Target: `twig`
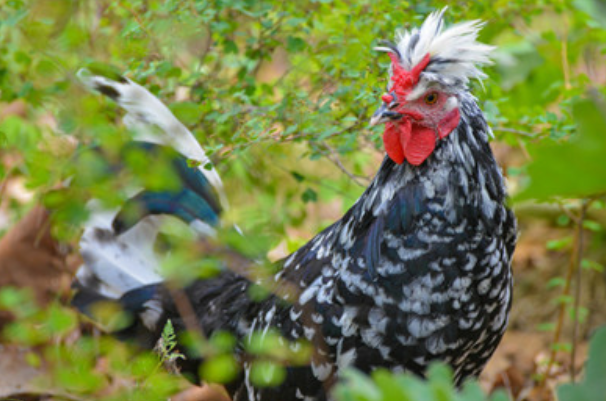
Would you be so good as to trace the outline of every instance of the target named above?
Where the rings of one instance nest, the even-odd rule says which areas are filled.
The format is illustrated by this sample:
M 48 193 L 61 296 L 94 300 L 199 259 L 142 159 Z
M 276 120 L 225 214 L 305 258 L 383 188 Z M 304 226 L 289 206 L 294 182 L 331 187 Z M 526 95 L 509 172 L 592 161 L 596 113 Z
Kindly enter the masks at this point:
M 584 239 L 584 232 L 583 223 L 586 217 L 589 206 L 596 198 L 582 200 L 579 215 L 575 216 L 572 212 L 560 205 L 562 211 L 568 215 L 575 224 L 576 228 L 572 251 L 566 277 L 562 296 L 566 297 L 570 296 L 573 273 L 575 273 L 575 282 L 574 307 L 575 316 L 573 324 L 570 377 L 572 382 L 575 382 L 576 370 L 575 365 L 576 349 L 578 326 L 578 318 L 580 299 L 581 269 L 581 264 L 583 255 Z M 561 336 L 567 304 L 566 302 L 561 302 L 559 306 L 558 315 L 558 319 L 554 333 L 553 344 L 555 345 L 559 343 Z M 556 348 L 552 347 L 546 373 L 539 384 L 539 386 L 543 386 L 550 375 L 554 364 L 557 352 Z
M 191 0 L 189 0 L 188 4 L 191 11 L 195 16 L 199 16 L 199 14 L 197 10 L 196 9 L 195 3 Z
M 161 54 L 159 47 L 156 42 L 154 37 L 151 33 L 146 27 L 144 23 L 141 19 L 138 13 L 127 5 L 120 1 L 119 4 L 121 7 L 125 9 L 133 16 L 143 32 L 148 36 L 156 50 L 159 55 Z
M 512 133 L 533 138 L 537 137 L 539 134 L 510 128 L 504 127 L 495 127 L 491 130 L 496 131 Z
M 348 198 L 349 200 L 353 201 L 357 198 L 351 196 L 351 194 L 340 189 L 332 186 L 328 184 L 324 181 L 320 179 L 316 179 L 305 176 L 305 180 L 314 184 L 320 187 L 328 189 L 343 196 Z M 272 163 L 271 166 L 277 169 L 290 176 L 292 175 L 292 170 L 288 169 L 281 165 L 277 163 Z
M 577 223 L 577 238 L 578 244 L 577 244 L 575 289 L 574 302 L 574 316 L 572 337 L 571 366 L 570 374 L 571 382 L 575 382 L 576 371 L 575 362 L 579 320 L 579 311 L 580 297 L 581 281 L 582 267 L 581 269 L 584 241 L 584 231 L 583 224 L 587 210 L 592 201 L 593 200 L 586 199 L 582 201 L 580 216 Z
M 558 205 L 561 212 L 567 215 L 568 218 L 576 224 L 577 222 L 578 217 L 574 215 L 574 213 L 569 209 L 564 206 L 562 202 L 558 202 Z M 581 210 L 582 212 L 582 207 Z
M 360 186 L 366 187 L 368 183 L 363 183 L 358 179 L 363 178 L 368 181 L 367 177 L 360 177 L 355 175 L 348 170 L 342 163 L 336 151 L 329 145 L 324 141 L 320 142 L 324 148 L 330 153 L 326 157 L 332 162 L 355 183 Z
M 145 34 L 149 39 L 158 57 L 162 56 L 161 48 L 157 41 L 155 37 L 147 28 L 145 24 L 138 13 L 133 9 L 123 2 L 119 0 L 118 4 L 123 8 L 127 10 L 135 19 L 137 23 Z M 176 53 L 173 57 L 175 61 L 175 64 L 179 65 L 182 68 L 186 68 L 186 63 L 179 58 Z
M 7 171 L 5 176 L 0 182 L 0 200 L 4 198 L 4 194 L 6 191 L 8 187 L 8 183 L 10 178 L 11 178 L 12 174 L 16 169 L 17 168 L 13 167 Z
M 568 35 L 569 31 L 568 26 L 568 20 L 565 14 L 563 15 L 564 21 L 564 30 L 561 41 L 562 45 L 561 55 L 562 61 L 562 66 L 564 77 L 564 85 L 566 90 L 571 90 L 570 75 L 570 68 L 568 58 Z
M 532 157 L 528 151 L 525 142 L 520 138 L 516 138 L 519 146 L 523 154 L 527 161 L 532 161 Z
M 550 376 L 557 353 L 557 348 L 554 346 L 560 342 L 566 309 L 566 302 L 560 302 L 558 309 L 558 318 L 552 342 L 552 347 L 546 372 L 539 383 L 539 387 L 542 387 Z M 573 251 L 572 251 L 566 276 L 564 288 L 562 292 L 562 297 L 567 297 L 570 295 L 570 291 L 573 273 L 575 271 L 576 257 L 578 250 L 578 230 L 575 235 L 575 240 L 573 244 Z M 575 216 L 573 216 L 573 221 L 578 224 L 579 219 Z
M 253 144 L 248 142 L 222 148 L 219 154 L 223 156 L 224 155 L 239 149 L 252 146 L 253 145 L 266 142 L 270 142 L 281 143 L 295 141 L 293 140 L 313 137 L 316 133 L 303 132 L 285 137 L 277 135 L 263 135 L 266 133 L 271 132 L 275 132 L 275 128 L 269 128 L 262 133 L 258 141 Z M 338 136 L 343 134 L 358 126 L 359 122 L 357 122 L 343 129 L 326 136 L 324 140 Z M 269 125 L 273 127 L 273 124 Z
M 167 288 L 174 302 L 174 304 L 179 314 L 182 318 L 187 331 L 191 333 L 199 333 L 202 339 L 206 340 L 206 337 L 191 303 L 184 290 L 168 285 Z

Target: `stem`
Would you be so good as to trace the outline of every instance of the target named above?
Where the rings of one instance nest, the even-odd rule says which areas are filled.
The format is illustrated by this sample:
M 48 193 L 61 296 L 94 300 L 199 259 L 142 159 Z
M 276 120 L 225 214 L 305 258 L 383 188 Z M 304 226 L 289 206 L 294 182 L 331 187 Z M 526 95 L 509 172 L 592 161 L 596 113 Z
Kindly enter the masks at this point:
M 326 141 L 322 141 L 321 144 L 329 153 L 327 157 L 332 163 L 344 173 L 356 184 L 365 188 L 368 184 L 368 180 L 366 177 L 360 177 L 355 175 L 346 168 L 342 163 L 337 153 L 331 146 L 326 143 Z M 367 182 L 365 183 L 361 182 L 360 179 L 365 179 Z
M 573 246 L 562 295 L 566 297 L 570 296 L 573 273 L 576 273 L 575 278 L 575 283 L 574 306 L 575 316 L 573 324 L 570 377 L 573 383 L 575 379 L 576 371 L 574 364 L 576 353 L 576 349 L 578 325 L 578 313 L 580 302 L 581 264 L 583 254 L 584 240 L 584 234 L 583 223 L 587 213 L 588 208 L 595 198 L 582 200 L 579 215 L 576 216 L 571 213 L 567 213 L 568 215 L 575 224 L 575 236 Z M 565 302 L 561 302 L 559 306 L 558 315 L 558 319 L 552 343 L 554 345 L 558 344 L 560 340 L 567 306 Z M 545 376 L 540 381 L 539 386 L 543 386 L 550 375 L 554 364 L 557 352 L 556 347 L 552 347 Z
M 187 331 L 199 334 L 202 340 L 207 340 L 203 329 L 200 324 L 192 304 L 184 290 L 175 288 L 171 285 L 167 286 L 169 293 L 172 298 L 178 313 L 181 317 Z
M 561 52 L 562 66 L 564 76 L 565 90 L 571 90 L 570 75 L 570 68 L 568 58 L 568 36 L 569 32 L 568 25 L 568 19 L 564 15 L 564 30 L 562 40 L 562 48 Z
M 581 279 L 582 271 L 581 266 L 583 253 L 584 239 L 584 234 L 583 223 L 586 216 L 587 208 L 591 204 L 591 200 L 584 199 L 582 203 L 580 215 L 577 224 L 577 229 L 576 278 L 574 300 L 574 316 L 572 338 L 571 363 L 570 378 L 573 383 L 575 382 L 576 371 L 575 362 L 579 320 L 579 309 L 580 299 Z
M 537 137 L 541 133 L 536 133 L 515 129 L 504 127 L 493 127 L 492 130 L 495 131 L 511 133 L 528 137 L 533 138 Z
M 542 387 L 550 376 L 557 353 L 557 349 L 555 346 L 560 341 L 566 308 L 565 302 L 560 302 L 558 309 L 558 317 L 553 339 L 552 342 L 552 347 L 546 373 L 538 385 Z M 564 288 L 562 294 L 565 297 L 569 296 L 572 278 L 574 270 L 575 262 L 577 251 L 578 238 L 575 238 L 572 252 L 566 276 Z

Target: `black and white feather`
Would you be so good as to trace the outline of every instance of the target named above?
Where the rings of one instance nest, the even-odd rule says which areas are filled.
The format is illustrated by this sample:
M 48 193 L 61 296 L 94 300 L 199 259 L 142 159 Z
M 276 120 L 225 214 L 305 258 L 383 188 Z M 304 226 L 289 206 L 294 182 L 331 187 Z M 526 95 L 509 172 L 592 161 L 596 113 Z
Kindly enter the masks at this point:
M 424 81 L 428 83 L 438 82 L 444 85 L 453 87 L 457 90 L 465 90 L 470 79 L 481 79 L 486 77 L 480 67 L 491 64 L 490 53 L 495 48 L 477 41 L 478 33 L 484 24 L 478 20 L 464 22 L 445 28 L 443 18 L 446 8 L 429 15 L 420 28 L 415 28 L 409 31 L 398 31 L 395 38 L 395 42 L 385 42 L 389 45 L 376 47 L 375 50 L 398 54 L 400 65 L 409 71 L 419 64 L 428 53 L 430 57 L 429 63 L 421 75 L 421 85 L 417 86 L 415 93 L 421 93 L 425 91 L 428 85 L 423 85 Z
M 84 261 L 76 276 L 76 286 L 104 297 L 116 299 L 128 292 L 143 286 L 163 282 L 160 272 L 163 256 L 154 250 L 157 235 L 166 220 L 177 218 L 185 221 L 196 235 L 201 237 L 214 235 L 219 213 L 228 207 L 221 180 L 214 167 L 207 168 L 210 161 L 203 149 L 193 135 L 170 111 L 163 103 L 143 87 L 126 78 L 119 76 L 114 79 L 92 74 L 89 70 L 83 69 L 76 75 L 89 90 L 104 94 L 116 102 L 126 111 L 123 122 L 133 135 L 133 143 L 128 147 L 142 149 L 148 154 L 150 163 L 159 162 L 157 156 L 169 150 L 174 152 L 173 164 L 177 174 L 182 180 L 179 191 L 150 191 L 145 188 L 135 187 L 130 188 L 131 197 L 125 206 L 131 205 L 142 213 L 136 221 L 125 221 L 124 208 L 106 209 L 93 199 L 87 204 L 90 214 L 80 241 L 80 252 Z M 189 167 L 190 163 L 199 167 Z
M 379 368 L 424 374 L 429 362 L 436 360 L 447 362 L 453 369 L 458 384 L 468 377 L 478 375 L 498 344 L 507 325 L 512 293 L 511 261 L 516 239 L 516 222 L 513 213 L 507 208 L 504 181 L 488 143 L 490 130 L 476 100 L 466 89 L 468 79 L 482 77 L 479 66 L 487 63 L 490 47 L 475 42 L 480 23 L 470 22 L 443 29 L 442 12 L 431 14 L 421 28 L 398 34 L 398 43 L 382 50 L 400 53 L 405 67 L 410 68 L 429 52 L 432 62 L 424 73 L 427 81 L 449 86 L 449 90 L 457 94 L 461 122 L 448 136 L 438 142 L 434 152 L 420 165 L 396 164 L 386 157 L 369 187 L 345 215 L 279 264 L 279 271 L 270 281 L 278 291 L 263 299 L 251 298 L 248 264 L 233 267 L 213 278 L 194 282 L 184 290 L 195 312 L 199 328 L 208 337 L 219 331 L 231 332 L 238 341 L 236 356 L 242 367 L 241 374 L 226 386 L 235 401 L 327 400 L 329 389 L 345 368 L 356 368 L 367 373 Z M 295 348 L 303 341 L 313 344 L 314 352 L 308 365 L 288 366 L 285 380 L 277 387 L 258 387 L 251 381 L 250 370 L 254 355 L 246 355 L 244 344 L 254 332 L 265 333 L 280 332 L 285 344 Z M 185 320 L 157 276 L 142 279 L 147 285 L 133 289 L 122 296 L 123 303 L 140 312 L 150 310 L 153 318 L 144 322 L 151 344 L 168 318 L 179 332 L 186 329 Z M 151 105 L 164 110 L 147 96 L 120 95 L 117 99 L 138 122 Z M 172 128 L 178 124 L 171 115 L 157 113 L 142 119 L 171 133 L 163 118 L 167 118 Z M 196 375 L 201 358 L 187 351 L 189 358 L 182 368 Z M 101 87 L 110 87 L 120 94 L 132 84 L 100 81 Z M 131 306 L 138 299 L 138 309 Z

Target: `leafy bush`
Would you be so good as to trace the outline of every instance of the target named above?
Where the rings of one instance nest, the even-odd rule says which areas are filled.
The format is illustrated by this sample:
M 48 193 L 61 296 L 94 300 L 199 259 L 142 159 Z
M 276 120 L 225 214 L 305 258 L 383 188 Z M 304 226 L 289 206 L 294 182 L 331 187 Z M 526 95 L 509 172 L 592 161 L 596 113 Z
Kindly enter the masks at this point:
M 477 383 L 469 382 L 464 384 L 460 392 L 454 387 L 451 368 L 441 364 L 433 364 L 428 370 L 426 380 L 407 374 L 393 374 L 384 370 L 375 371 L 370 378 L 358 372 L 350 370 L 345 376 L 345 383 L 339 384 L 334 393 L 340 401 L 393 401 L 397 400 L 410 401 L 508 401 L 507 394 L 500 392 L 490 397 L 486 396 Z
M 0 195 L 4 195 L 5 182 L 17 181 L 54 212 L 55 234 L 66 242 L 75 243 L 87 214 L 84 203 L 93 196 L 110 206 L 124 201 L 127 180 L 107 174 L 102 161 L 86 148 L 97 145 L 114 155 L 131 135 L 115 122 L 120 113 L 112 103 L 85 92 L 73 77 L 83 65 L 123 74 L 153 90 L 205 145 L 226 183 L 233 210 L 228 216 L 246 231 L 255 233 L 254 244 L 244 244 L 263 254 L 281 244 L 290 252 L 333 220 L 324 210 L 344 211 L 359 197 L 382 155 L 381 127 L 368 127 L 367 120 L 377 106 L 386 81 L 387 59 L 371 51 L 379 39 L 391 38 L 395 29 L 418 24 L 428 12 L 451 2 L 372 0 L 306 0 L 289 2 L 270 0 L 105 0 L 93 2 L 29 0 L 3 0 L 0 9 Z M 606 14 L 603 2 L 588 0 L 543 0 L 506 2 L 480 1 L 450 4 L 448 22 L 480 18 L 487 21 L 480 40 L 498 46 L 486 80 L 473 86 L 497 139 L 524 156 L 505 166 L 516 208 L 522 209 L 526 199 L 539 199 L 563 207 L 560 221 L 574 233 L 595 232 L 593 248 L 603 247 L 604 224 L 587 218 L 588 212 L 604 209 L 604 105 L 605 83 L 602 76 L 606 38 Z M 43 349 L 29 358 L 32 364 L 48 363 L 51 372 L 37 388 L 109 399 L 139 399 L 167 397 L 185 382 L 165 372 L 155 355 L 138 352 L 105 336 L 73 337 L 78 316 L 58 304 L 40 311 L 26 294 L 2 288 L 0 304 L 20 319 L 2 333 L 8 343 Z M 465 386 L 461 394 L 454 393 L 447 370 L 437 367 L 429 371 L 429 382 L 379 371 L 370 379 L 352 372 L 336 392 L 344 400 L 407 399 L 440 400 L 485 399 L 476 385 Z M 216 263 L 191 260 L 187 249 L 175 251 L 166 267 L 184 280 L 216 272 Z M 204 373 L 217 381 L 228 380 L 233 364 L 229 339 L 210 339 L 214 353 Z M 583 235 L 576 234 L 550 243 L 554 250 L 571 250 L 579 263 L 571 265 L 597 274 L 604 264 L 583 257 Z M 561 399 L 597 395 L 599 369 L 589 368 L 586 382 L 561 388 Z M 161 184 L 170 180 L 134 155 L 129 161 L 145 182 Z M 571 274 L 551 282 L 564 288 L 559 304 L 580 319 L 582 308 L 572 305 Z M 25 213 L 30 204 L 6 197 L 1 205 L 13 222 Z M 601 333 L 594 340 L 592 352 L 602 353 L 606 340 Z M 77 171 L 78 176 L 67 189 L 56 189 Z M 169 331 L 164 359 L 173 353 Z M 269 364 L 259 364 L 260 375 L 274 368 Z M 106 390 L 111 383 L 131 383 Z M 594 358 L 591 366 L 602 366 Z
M 562 385 L 558 390 L 558 396 L 560 401 L 602 401 L 606 400 L 606 382 L 604 379 L 604 372 L 606 372 L 606 327 L 602 327 L 594 335 L 589 348 L 589 357 L 586 366 L 585 376 L 582 382 L 575 384 L 571 383 Z

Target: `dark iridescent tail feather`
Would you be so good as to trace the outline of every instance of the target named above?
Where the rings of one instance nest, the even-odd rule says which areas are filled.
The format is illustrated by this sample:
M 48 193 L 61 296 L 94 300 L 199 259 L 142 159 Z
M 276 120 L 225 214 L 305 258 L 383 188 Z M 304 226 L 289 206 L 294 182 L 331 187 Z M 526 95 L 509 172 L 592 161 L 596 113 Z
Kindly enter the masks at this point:
M 169 170 L 171 179 L 170 188 L 146 187 L 134 188 L 134 194 L 118 210 L 107 210 L 91 206 L 91 218 L 87 223 L 79 245 L 84 262 L 77 273 L 74 285 L 76 290 L 72 304 L 91 317 L 95 304 L 102 302 L 112 304 L 133 317 L 132 322 L 115 333 L 120 337 L 137 339 L 145 344 L 158 336 L 150 333 L 161 329 L 157 323 L 161 323 L 163 311 L 159 298 L 164 279 L 160 273 L 162 257 L 154 251 L 157 235 L 166 219 L 178 218 L 187 224 L 198 238 L 213 235 L 220 222 L 220 214 L 227 206 L 220 178 L 212 166 L 208 169 L 209 159 L 195 138 L 158 99 L 144 88 L 123 77 L 105 77 L 82 70 L 77 75 L 89 89 L 107 95 L 127 111 L 123 121 L 133 134 L 134 140 L 126 145 L 119 153 L 121 161 L 109 162 L 111 175 L 129 168 L 129 152 L 141 152 L 149 167 L 157 167 L 157 163 L 164 163 L 163 172 Z M 134 181 L 146 183 L 148 179 Z M 97 152 L 104 155 L 100 147 Z

